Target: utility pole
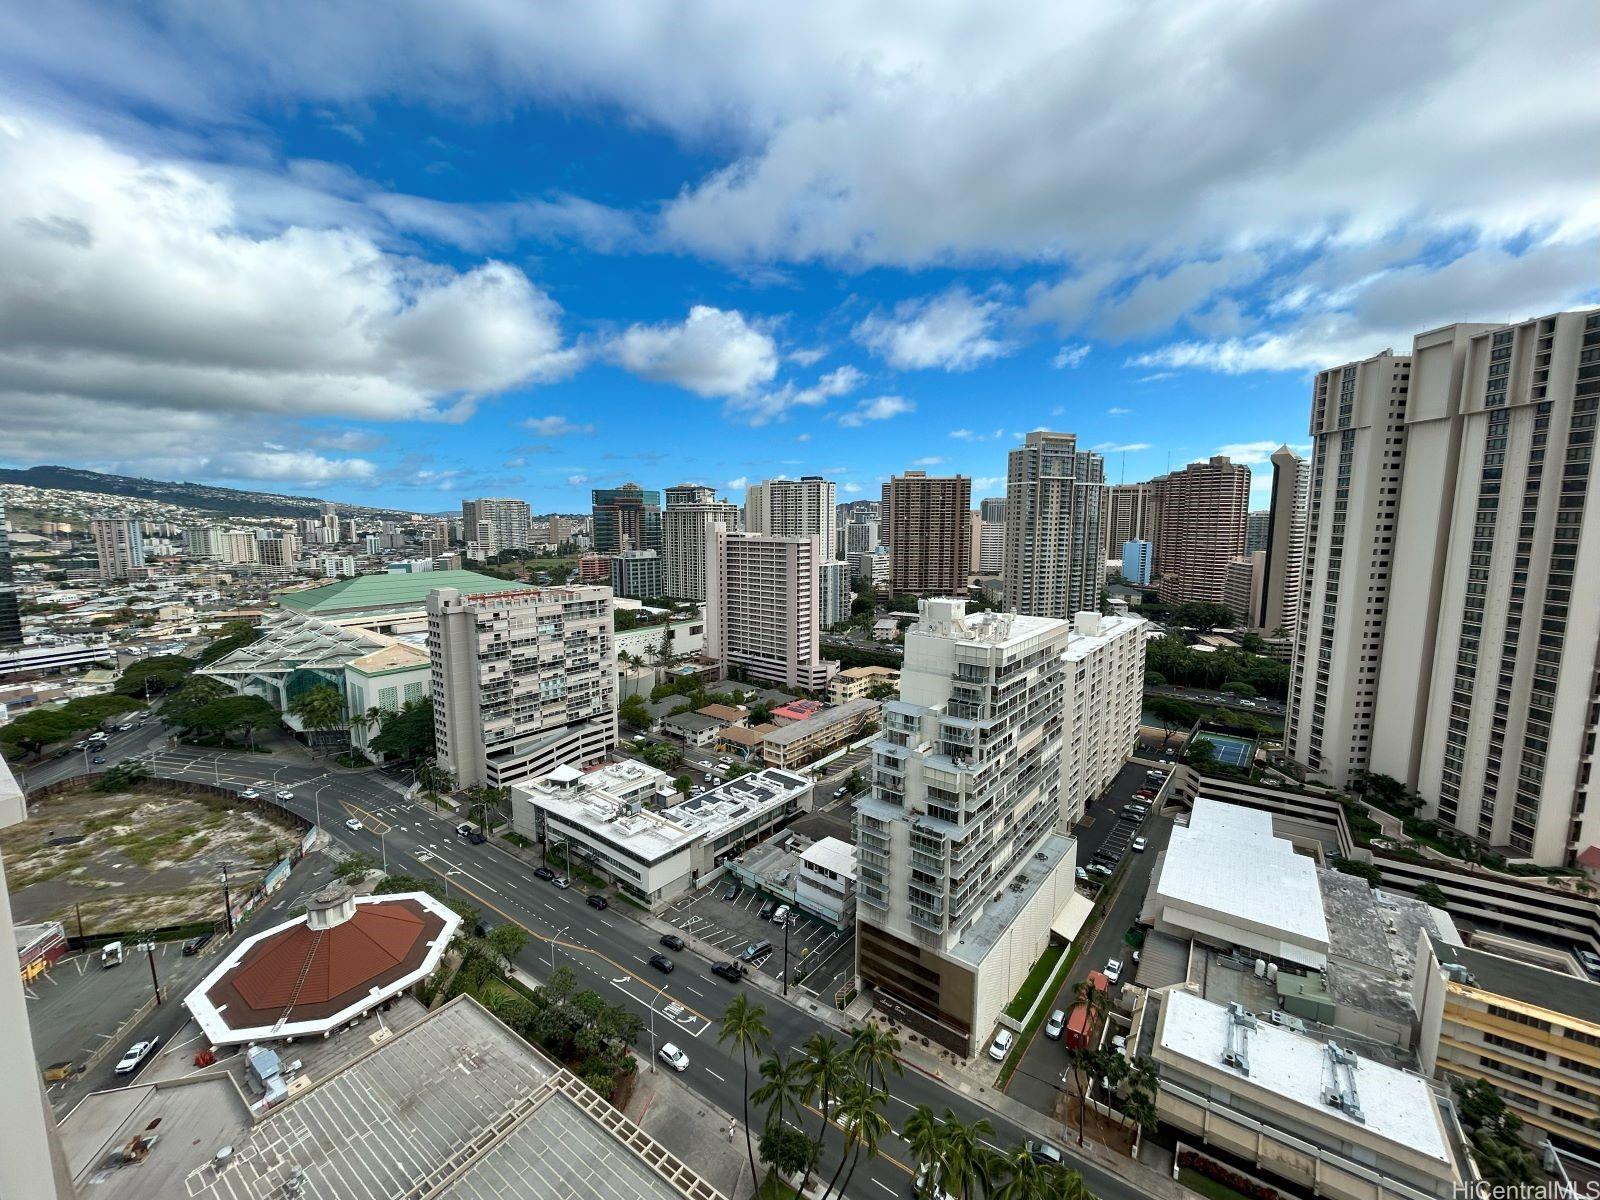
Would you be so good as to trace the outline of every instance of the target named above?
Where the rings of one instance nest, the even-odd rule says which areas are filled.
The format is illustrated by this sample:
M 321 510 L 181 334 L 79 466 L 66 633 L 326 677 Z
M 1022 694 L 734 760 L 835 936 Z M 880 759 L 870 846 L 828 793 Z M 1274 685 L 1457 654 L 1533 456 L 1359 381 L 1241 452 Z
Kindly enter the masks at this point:
M 229 894 L 228 875 L 228 862 L 222 862 L 221 867 L 224 910 L 228 932 L 230 936 L 235 932 L 234 924 L 231 912 L 231 903 Z
M 153 933 L 146 933 L 145 942 L 152 980 L 155 998 L 157 1006 L 162 1005 L 162 998 L 154 960 L 154 948 Z
M 792 912 L 785 916 L 784 923 L 784 959 L 783 982 L 783 995 L 787 997 L 789 989 L 789 979 L 790 975 L 789 966 L 790 941 L 789 932 L 793 916 Z

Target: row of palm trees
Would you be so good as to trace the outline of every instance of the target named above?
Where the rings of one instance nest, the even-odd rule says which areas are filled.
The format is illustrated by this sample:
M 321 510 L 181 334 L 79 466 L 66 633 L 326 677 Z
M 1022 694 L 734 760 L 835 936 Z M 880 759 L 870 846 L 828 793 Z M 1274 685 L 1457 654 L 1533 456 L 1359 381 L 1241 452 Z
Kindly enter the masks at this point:
M 896 1132 L 885 1115 L 890 1078 L 903 1074 L 898 1036 L 874 1024 L 856 1028 L 847 1044 L 821 1032 L 812 1035 L 792 1056 L 775 1049 L 762 1056 L 771 1038 L 764 1007 L 741 993 L 723 1014 L 718 1041 L 739 1048 L 744 1074 L 744 1126 L 751 1176 L 759 1178 L 750 1113 L 752 1103 L 764 1110 L 761 1138 L 762 1157 L 785 1171 L 802 1176 L 793 1196 L 798 1200 L 811 1179 L 830 1122 L 843 1133 L 843 1152 L 819 1199 L 842 1200 L 861 1160 L 877 1158 L 884 1138 Z M 1025 1145 L 1003 1153 L 990 1143 L 995 1131 L 986 1118 L 964 1123 L 948 1107 L 939 1115 L 925 1105 L 914 1109 L 898 1132 L 916 1166 L 921 1194 L 934 1200 L 1089 1200 L 1090 1195 L 1077 1173 L 1062 1166 L 1036 1161 Z M 808 1112 L 816 1113 L 815 1137 L 804 1133 Z M 752 1057 L 761 1083 L 751 1088 Z

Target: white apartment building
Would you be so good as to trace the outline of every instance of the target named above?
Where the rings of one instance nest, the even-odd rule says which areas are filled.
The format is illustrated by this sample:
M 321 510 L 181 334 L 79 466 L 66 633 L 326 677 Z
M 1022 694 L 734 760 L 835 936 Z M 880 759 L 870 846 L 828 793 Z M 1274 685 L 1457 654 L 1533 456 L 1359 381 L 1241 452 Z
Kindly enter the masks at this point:
M 144 565 L 144 551 L 141 527 L 139 521 L 127 518 L 95 517 L 89 520 L 89 529 L 95 545 L 99 573 L 102 580 L 127 579 Z
M 1102 524 L 1107 497 L 1102 456 L 1078 449 L 1075 434 L 1033 431 L 1026 435 L 1024 445 L 1008 453 L 1003 570 L 1006 609 L 1014 612 L 1065 619 L 1077 612 L 1099 607 L 1099 595 L 1105 581 L 1105 557 L 1102 538 Z
M 219 558 L 225 563 L 234 565 L 258 563 L 260 559 L 259 541 L 254 530 L 223 530 L 218 535 Z
M 662 515 L 664 595 L 673 599 L 703 601 L 706 597 L 706 575 L 705 550 L 711 525 L 719 520 L 731 531 L 738 531 L 742 514 L 739 506 L 729 501 L 717 501 L 714 489 L 692 485 L 680 485 L 665 489 L 666 505 Z
M 1271 456 L 1273 475 L 1270 507 L 1267 513 L 1264 543 L 1258 548 L 1264 555 L 1259 601 L 1253 606 L 1258 628 L 1270 635 L 1281 629 L 1291 636 L 1299 614 L 1310 480 L 1310 463 L 1284 445 Z
M 774 479 L 750 485 L 746 491 L 745 512 L 745 528 L 748 532 L 787 537 L 819 537 L 827 545 L 833 545 L 835 523 L 835 484 L 819 476 L 805 476 L 799 479 Z
M 316 567 L 327 578 L 354 578 L 359 574 L 356 559 L 350 555 L 319 555 L 314 561 Z
M 1142 619 L 1083 613 L 1077 623 L 1037 616 L 989 613 L 968 615 L 963 599 L 920 601 L 918 622 L 907 631 L 899 699 L 884 702 L 882 735 L 873 745 L 873 791 L 857 801 L 858 974 L 878 1005 L 963 1056 L 974 1052 L 1048 943 L 1053 928 L 1071 938 L 1089 906 L 1075 891 L 1076 843 L 1064 831 L 1121 764 L 1136 732 L 1143 674 Z
M 851 584 L 850 566 L 845 561 L 827 561 L 819 565 L 819 582 L 821 597 L 821 610 L 820 621 L 822 628 L 827 629 L 850 617 L 854 594 Z
M 616 677 L 611 590 L 597 585 L 465 594 L 454 588 L 438 588 L 427 596 L 428 644 L 438 757 L 462 787 L 478 784 L 500 786 L 543 775 L 560 765 L 581 765 L 601 759 L 616 742 Z
M 531 509 L 525 501 L 509 498 L 482 498 L 462 501 L 463 525 L 468 540 L 478 542 L 483 553 L 489 555 L 507 550 L 529 548 L 533 543 L 533 525 Z
M 284 568 L 293 568 L 300 557 L 301 549 L 300 539 L 294 534 L 284 533 L 277 537 L 260 540 L 257 547 L 260 564 Z
M 823 692 L 839 664 L 822 660 L 820 635 L 822 602 L 820 560 L 823 538 L 730 533 L 722 522 L 715 522 L 707 538 L 706 656 L 717 661 L 724 671 L 737 670 L 749 680 Z
M 823 837 L 802 851 L 795 883 L 796 905 L 842 929 L 853 921 L 856 872 L 856 851 L 851 844 L 835 837 Z
M 563 850 L 601 870 L 623 893 L 653 910 L 719 875 L 724 861 L 771 835 L 774 831 L 808 809 L 812 782 L 796 774 L 770 768 L 734 779 L 698 796 L 680 800 L 665 772 L 632 761 L 609 764 L 586 773 L 568 764 L 512 788 L 512 824 L 517 833 L 539 843 L 559 867 Z
M 886 589 L 890 582 L 890 555 L 884 548 L 878 547 L 872 550 L 849 554 L 848 559 L 852 579 L 857 583 L 871 586 L 875 589 Z

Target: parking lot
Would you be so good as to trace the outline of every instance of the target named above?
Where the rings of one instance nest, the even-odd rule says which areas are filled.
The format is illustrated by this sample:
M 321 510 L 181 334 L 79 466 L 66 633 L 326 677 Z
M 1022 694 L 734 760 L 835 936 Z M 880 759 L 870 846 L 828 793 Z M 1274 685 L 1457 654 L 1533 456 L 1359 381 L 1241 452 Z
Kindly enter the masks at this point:
M 685 934 L 728 958 L 740 958 L 746 948 L 761 941 L 772 942 L 772 949 L 748 964 L 750 970 L 759 970 L 778 980 L 783 977 L 785 930 L 760 917 L 760 911 L 772 896 L 742 884 L 734 900 L 721 899 L 733 881 L 724 878 L 675 903 L 663 915 L 665 920 Z M 800 989 L 832 1004 L 835 992 L 853 973 L 854 934 L 844 934 L 804 914 L 794 913 L 787 932 L 791 982 Z
M 1145 770 L 1130 763 L 1120 774 L 1105 799 L 1093 806 L 1080 829 L 1093 829 L 1096 836 L 1082 840 L 1080 865 L 1093 881 L 1101 881 L 1113 874 L 1132 850 L 1132 844 L 1150 818 L 1135 819 L 1124 812 L 1129 804 L 1142 804 L 1149 808 L 1155 803 L 1153 798 L 1133 797 L 1133 790 L 1157 786 L 1156 781 L 1146 779 Z

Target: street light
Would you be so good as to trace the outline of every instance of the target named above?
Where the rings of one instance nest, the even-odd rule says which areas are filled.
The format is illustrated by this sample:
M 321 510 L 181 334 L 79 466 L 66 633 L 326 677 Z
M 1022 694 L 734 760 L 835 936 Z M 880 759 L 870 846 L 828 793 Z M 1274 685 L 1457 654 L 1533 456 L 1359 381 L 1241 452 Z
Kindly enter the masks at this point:
M 656 1009 L 656 1001 L 661 998 L 664 990 L 664 985 L 655 985 L 654 994 L 649 1005 L 651 1049 L 650 1072 L 656 1074 L 657 1047 L 654 1023 L 654 1017 Z
M 228 876 L 228 864 L 225 860 L 221 865 L 221 879 L 225 914 L 228 931 L 230 937 L 235 931 L 234 924 L 231 912 L 231 903 L 229 895 Z
M 547 941 L 547 947 L 549 952 L 550 964 L 550 969 L 553 976 L 555 970 L 554 951 L 557 939 L 565 936 L 571 927 L 563 927 L 563 928 L 553 935 Z

